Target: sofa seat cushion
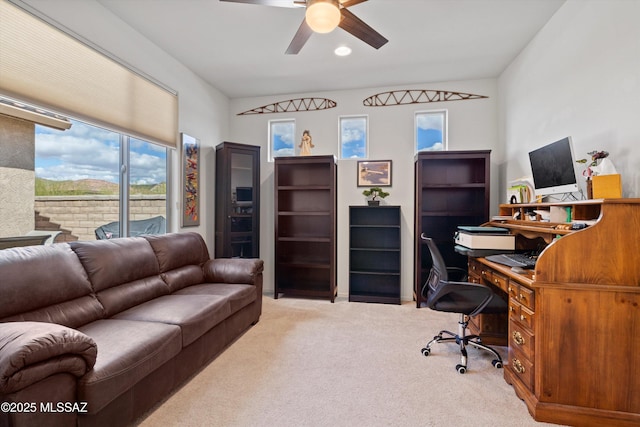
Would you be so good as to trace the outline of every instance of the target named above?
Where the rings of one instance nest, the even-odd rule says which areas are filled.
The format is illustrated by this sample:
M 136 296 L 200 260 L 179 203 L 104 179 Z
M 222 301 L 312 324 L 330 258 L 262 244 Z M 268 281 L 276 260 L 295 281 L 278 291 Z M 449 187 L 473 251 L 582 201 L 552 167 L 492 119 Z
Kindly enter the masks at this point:
M 78 328 L 82 332 L 96 341 L 98 351 L 96 363 L 92 369 L 78 381 L 78 400 L 89 402 L 88 409 L 90 413 L 97 413 L 117 397 L 132 387 L 142 379 L 178 354 L 182 347 L 180 327 L 174 325 L 150 322 L 109 319 L 103 319 Z
M 114 319 L 123 319 L 140 321 L 165 323 L 180 326 L 182 334 L 182 345 L 185 347 L 193 342 L 209 330 L 225 319 L 231 314 L 229 301 L 227 297 L 216 295 L 165 295 L 131 308 L 114 316 Z
M 205 283 L 186 287 L 176 292 L 172 295 L 218 295 L 228 298 L 230 305 L 230 314 L 234 313 L 256 300 L 257 296 L 256 287 L 252 285 L 240 284 L 210 283 Z

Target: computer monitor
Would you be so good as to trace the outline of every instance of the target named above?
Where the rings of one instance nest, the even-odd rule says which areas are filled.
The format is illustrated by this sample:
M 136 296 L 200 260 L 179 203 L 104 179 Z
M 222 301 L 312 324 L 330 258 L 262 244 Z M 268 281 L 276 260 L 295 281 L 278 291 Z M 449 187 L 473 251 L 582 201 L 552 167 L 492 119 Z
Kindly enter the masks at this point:
M 575 170 L 575 164 L 571 137 L 567 137 L 530 152 L 529 156 L 536 196 L 543 196 L 566 193 L 570 193 L 578 191 L 578 187 Z
M 252 187 L 236 187 L 236 200 L 238 205 L 250 205 L 253 200 L 253 196 Z

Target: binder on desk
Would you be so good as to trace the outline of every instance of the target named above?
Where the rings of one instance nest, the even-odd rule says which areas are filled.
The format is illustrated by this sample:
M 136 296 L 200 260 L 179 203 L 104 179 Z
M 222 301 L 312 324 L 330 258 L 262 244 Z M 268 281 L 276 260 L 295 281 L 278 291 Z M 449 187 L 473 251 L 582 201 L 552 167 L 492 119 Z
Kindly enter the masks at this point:
M 457 231 L 454 236 L 454 242 L 458 245 L 472 249 L 510 250 L 511 251 L 515 250 L 515 236 L 510 234 L 508 229 L 499 227 L 479 227 L 459 226 Z

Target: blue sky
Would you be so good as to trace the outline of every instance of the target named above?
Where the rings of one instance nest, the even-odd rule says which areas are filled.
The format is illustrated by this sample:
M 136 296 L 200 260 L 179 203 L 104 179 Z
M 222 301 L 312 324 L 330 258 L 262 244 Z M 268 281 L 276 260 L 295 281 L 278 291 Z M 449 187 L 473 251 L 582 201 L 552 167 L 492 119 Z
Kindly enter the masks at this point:
M 295 154 L 294 145 L 295 121 L 291 120 L 285 121 L 270 121 L 270 130 L 272 149 L 272 157 L 288 156 L 292 156 Z
M 417 151 L 437 151 L 446 149 L 444 134 L 446 129 L 444 124 L 445 112 L 425 112 L 425 113 L 416 113 L 416 127 L 417 125 L 416 137 Z
M 97 179 L 113 182 L 119 182 L 119 134 L 80 122 L 72 120 L 73 125 L 69 130 L 60 131 L 41 126 L 36 126 L 35 163 L 35 171 L 37 177 L 53 180 L 62 180 Z M 151 184 L 166 182 L 166 148 L 131 138 L 130 143 L 130 179 L 132 184 Z
M 367 158 L 367 118 L 363 116 L 359 117 L 342 117 L 340 120 L 340 125 L 341 141 L 342 145 L 341 150 L 341 158 L 345 159 L 354 158 Z

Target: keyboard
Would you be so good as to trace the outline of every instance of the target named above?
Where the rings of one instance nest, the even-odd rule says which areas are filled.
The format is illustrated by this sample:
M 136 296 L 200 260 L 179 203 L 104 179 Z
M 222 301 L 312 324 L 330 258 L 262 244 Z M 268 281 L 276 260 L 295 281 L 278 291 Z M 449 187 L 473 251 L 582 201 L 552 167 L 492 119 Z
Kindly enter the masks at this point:
M 537 257 L 530 255 L 522 253 L 508 253 L 506 254 L 502 254 L 490 255 L 485 258 L 488 260 L 494 262 L 512 267 L 519 267 L 525 269 L 532 269 L 535 267 L 536 259 Z

